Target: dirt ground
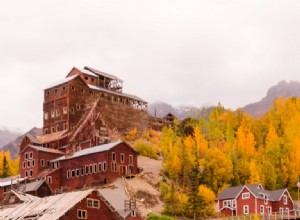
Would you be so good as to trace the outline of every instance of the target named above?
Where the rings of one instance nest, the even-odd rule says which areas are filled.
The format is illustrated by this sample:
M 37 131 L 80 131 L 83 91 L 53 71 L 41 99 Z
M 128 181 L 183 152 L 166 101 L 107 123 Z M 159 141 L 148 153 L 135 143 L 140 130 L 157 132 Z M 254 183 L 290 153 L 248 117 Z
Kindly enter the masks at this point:
M 159 182 L 162 181 L 162 177 L 160 173 L 162 165 L 162 160 L 156 160 L 142 156 L 138 156 L 138 166 L 144 170 L 135 177 L 131 179 L 127 179 L 127 185 L 130 195 L 136 199 L 138 209 L 143 216 L 147 216 L 148 213 L 152 212 L 160 214 L 163 210 L 164 206 L 163 202 L 161 200 L 161 195 L 159 189 Z

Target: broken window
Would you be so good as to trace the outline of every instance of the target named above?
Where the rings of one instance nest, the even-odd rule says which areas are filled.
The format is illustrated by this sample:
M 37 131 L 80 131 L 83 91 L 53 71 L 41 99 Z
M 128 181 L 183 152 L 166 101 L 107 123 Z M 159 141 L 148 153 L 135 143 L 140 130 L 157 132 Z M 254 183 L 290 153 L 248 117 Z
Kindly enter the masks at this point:
M 87 211 L 86 210 L 82 210 L 78 209 L 77 212 L 77 218 L 82 219 L 87 219 Z
M 80 104 L 78 102 L 76 105 L 76 110 L 80 110 Z
M 102 172 L 102 163 L 100 163 L 99 162 L 98 167 L 99 172 Z
M 48 176 L 47 179 L 48 184 L 52 184 L 52 176 Z
M 97 173 L 97 164 L 94 164 L 94 173 Z
M 107 171 L 107 167 L 106 162 L 103 162 L 103 171 L 106 172 Z
M 124 162 L 124 154 L 122 152 L 120 155 L 120 160 L 123 164 Z
M 112 152 L 112 161 L 116 161 L 116 156 L 115 152 Z
M 81 174 L 80 173 L 79 169 L 76 169 L 76 175 L 77 177 Z

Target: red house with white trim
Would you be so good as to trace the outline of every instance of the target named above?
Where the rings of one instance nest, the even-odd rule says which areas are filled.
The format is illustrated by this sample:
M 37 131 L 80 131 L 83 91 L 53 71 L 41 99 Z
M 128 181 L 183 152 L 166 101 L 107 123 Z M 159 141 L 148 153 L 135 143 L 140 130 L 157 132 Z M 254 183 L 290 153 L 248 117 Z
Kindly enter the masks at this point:
M 263 215 L 267 214 L 268 215 L 276 213 L 282 215 L 290 215 L 295 213 L 294 204 L 292 199 L 287 189 L 282 189 L 271 191 L 265 190 L 261 184 L 251 184 L 253 185 L 248 185 L 232 187 L 225 189 L 219 196 L 216 200 L 216 205 L 217 211 L 223 215 L 228 216 L 235 216 L 252 214 Z

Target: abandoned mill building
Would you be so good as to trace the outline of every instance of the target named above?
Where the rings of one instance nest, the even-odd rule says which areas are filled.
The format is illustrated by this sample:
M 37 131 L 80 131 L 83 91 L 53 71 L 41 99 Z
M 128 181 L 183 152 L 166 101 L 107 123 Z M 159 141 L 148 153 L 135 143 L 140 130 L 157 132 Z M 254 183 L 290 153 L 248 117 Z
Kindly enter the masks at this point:
M 42 180 L 46 182 L 49 190 L 43 184 L 38 184 L 45 189 L 35 189 L 35 196 L 46 197 L 49 193 L 53 194 L 70 191 L 84 187 L 107 183 L 112 181 L 119 176 L 135 174 L 138 172 L 137 153 L 130 145 L 117 139 L 134 128 L 141 132 L 149 127 L 149 116 L 147 112 L 147 102 L 136 96 L 123 93 L 123 81 L 117 77 L 89 67 L 81 69 L 74 67 L 63 80 L 54 83 L 44 89 L 43 118 L 43 136 L 37 136 L 26 134 L 20 145 L 20 176 L 28 184 L 33 181 Z

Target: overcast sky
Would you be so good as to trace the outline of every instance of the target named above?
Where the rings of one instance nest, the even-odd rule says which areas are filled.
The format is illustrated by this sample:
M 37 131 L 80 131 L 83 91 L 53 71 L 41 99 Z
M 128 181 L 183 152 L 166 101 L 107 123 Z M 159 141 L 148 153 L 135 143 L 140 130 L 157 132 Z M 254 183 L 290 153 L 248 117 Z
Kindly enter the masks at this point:
M 300 1 L 252 0 L 248 1 L 212 0 L 180 0 L 106 0 L 66 0 L 6 1 L 0 0 L 0 98 L 1 104 L 0 125 L 10 128 L 30 129 L 34 126 L 42 127 L 43 89 L 53 82 L 64 78 L 73 66 L 82 67 L 86 65 L 115 75 L 124 80 L 124 92 L 134 94 L 150 102 L 160 100 L 175 105 L 193 105 L 197 107 L 215 105 L 219 102 L 226 107 L 234 109 L 259 100 L 266 94 L 268 88 L 283 80 L 300 80 Z

